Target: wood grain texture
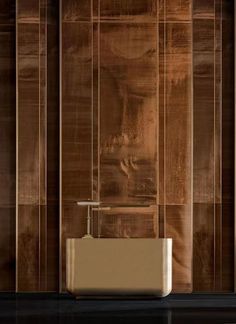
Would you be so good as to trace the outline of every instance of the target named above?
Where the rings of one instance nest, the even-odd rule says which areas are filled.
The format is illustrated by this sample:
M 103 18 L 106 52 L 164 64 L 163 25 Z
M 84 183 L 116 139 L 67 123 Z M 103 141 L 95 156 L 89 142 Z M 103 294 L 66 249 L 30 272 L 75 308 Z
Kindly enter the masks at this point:
M 100 51 L 101 69 L 100 75 L 101 107 L 101 143 L 100 165 L 101 173 L 101 200 L 105 202 L 119 202 L 131 204 L 137 202 L 155 203 L 157 182 L 156 178 L 157 134 L 157 113 L 156 109 L 157 103 L 156 91 L 157 85 L 156 58 L 157 39 L 156 32 L 156 24 L 117 24 L 101 23 Z
M 91 20 L 92 1 L 90 0 L 79 0 L 81 1 L 73 0 L 68 0 L 66 1 L 62 1 L 62 11 L 61 9 L 62 15 L 62 19 L 64 22 L 89 21 Z
M 192 0 L 185 0 L 181 1 L 177 0 L 159 0 L 159 13 L 160 21 L 166 21 L 164 22 L 170 21 L 168 22 L 175 21 L 189 21 L 191 20 L 191 16 Z
M 1 184 L 0 189 L 0 234 L 0 253 L 1 257 L 0 266 L 0 291 L 12 291 L 15 287 L 15 199 L 16 195 L 15 188 L 15 150 L 16 146 L 15 135 L 15 124 L 16 120 L 15 107 L 15 33 L 15 1 L 2 1 L 0 5 L 0 103 L 1 101 L 0 110 L 0 181 Z
M 18 119 L 18 132 L 17 136 L 18 142 L 18 154 L 17 158 L 18 168 L 18 189 L 17 236 L 17 290 L 22 291 L 38 291 L 40 286 L 39 281 L 39 213 L 40 196 L 39 195 L 40 174 L 39 153 L 39 142 L 40 144 L 39 131 L 40 101 L 39 95 L 40 77 L 39 54 L 39 24 L 30 22 L 25 25 L 28 20 L 28 15 L 26 21 L 21 18 L 21 22 L 17 21 L 18 27 L 17 40 L 18 88 L 18 105 L 17 109 Z M 20 3 L 18 11 L 22 13 Z M 26 28 L 28 33 L 23 33 Z
M 93 27 L 91 23 L 84 22 L 81 17 L 85 17 L 90 10 L 86 5 L 90 6 L 90 2 L 62 1 L 61 42 L 61 56 L 62 60 L 61 73 L 61 90 L 62 94 L 61 111 L 62 128 L 61 157 L 62 162 L 61 185 L 61 250 L 61 269 L 60 288 L 65 290 L 65 245 L 67 237 L 80 237 L 85 233 L 84 220 L 84 209 L 80 209 L 76 204 L 76 201 L 90 199 L 92 198 L 92 163 L 93 159 L 92 144 L 92 108 L 93 104 L 92 89 L 93 80 L 92 59 L 92 43 Z
M 47 90 L 47 166 L 47 247 L 47 290 L 52 291 L 58 291 L 59 287 L 59 207 L 59 107 L 59 28 L 59 2 L 52 0 L 48 0 L 47 3 Z
M 193 26 L 194 70 L 193 69 L 194 87 L 194 171 L 193 175 L 194 183 L 194 206 L 193 210 L 194 222 L 194 257 L 193 278 L 195 291 L 233 291 L 233 225 L 234 221 L 233 208 L 233 139 L 234 117 L 233 72 L 231 68 L 233 63 L 233 5 L 226 1 L 217 0 L 213 2 L 194 1 L 193 12 L 194 22 Z M 205 257 L 197 251 L 205 238 L 206 242 L 204 252 Z
M 232 205 L 233 143 L 229 138 L 233 138 L 232 87 L 227 87 L 227 82 L 233 84 L 232 76 L 224 75 L 233 61 L 229 30 L 233 27 L 229 17 L 229 4 L 223 7 L 223 26 L 220 0 L 211 1 L 193 0 L 162 0 L 88 1 L 62 0 L 62 148 L 62 200 L 61 204 L 62 258 L 62 288 L 65 282 L 65 237 L 81 237 L 85 231 L 85 210 L 76 206 L 75 201 L 85 199 L 101 199 L 104 203 L 143 204 L 154 204 L 158 201 L 159 232 L 162 237 L 172 237 L 174 242 L 173 265 L 173 292 L 210 291 L 230 291 L 232 284 L 232 250 L 233 238 Z M 141 237 L 154 236 L 155 216 L 140 212 L 135 220 L 134 211 L 122 211 L 103 214 L 100 235 L 107 237 Z M 222 38 L 222 25 L 226 35 Z
M 17 206 L 17 280 L 16 287 L 17 291 L 41 291 L 56 290 L 58 286 L 58 261 L 57 250 L 59 245 L 58 238 L 59 224 L 58 207 L 58 178 L 59 168 L 58 139 L 59 135 L 58 128 L 59 119 L 58 104 L 58 78 L 58 51 L 59 47 L 58 40 L 58 7 L 46 0 L 34 1 L 30 6 L 23 0 L 18 2 L 17 21 L 17 74 L 18 94 L 17 113 L 18 117 L 17 124 L 18 153 L 17 158 L 17 185 L 18 189 Z M 57 23 L 52 21 L 52 12 L 57 12 Z M 48 37 L 48 30 L 54 32 Z M 49 20 L 52 27 L 48 28 Z
M 173 257 L 172 262 L 173 270 L 172 275 L 173 273 L 172 292 L 182 292 L 187 293 L 192 292 L 192 234 L 191 229 L 192 225 L 191 212 L 191 205 L 165 205 L 166 213 L 166 237 L 173 238 Z
M 192 99 L 191 95 L 192 41 L 191 31 L 192 27 L 191 14 L 191 2 L 187 1 L 182 2 L 176 1 L 160 1 L 159 46 L 159 147 L 160 151 L 159 164 L 159 177 L 160 225 L 160 236 L 173 237 L 173 292 L 192 292 L 192 223 L 191 206 L 192 202 L 191 193 L 191 181 L 192 163 L 191 159 L 192 141 L 191 137 L 192 131 Z
M 222 4 L 222 80 L 222 213 L 223 217 L 222 222 L 222 263 L 223 267 L 222 272 L 222 290 L 227 291 L 233 291 L 234 287 L 234 282 L 232 279 L 235 275 L 233 262 L 235 245 L 233 238 L 233 229 L 235 220 L 234 211 L 234 189 L 234 177 L 233 177 L 235 165 L 234 156 L 234 118 L 235 111 L 234 94 L 235 89 L 234 84 L 234 73 L 232 67 L 234 64 L 234 13 L 234 3 L 230 1 L 224 1 Z
M 215 227 L 215 191 L 218 184 L 215 180 L 216 151 L 215 148 L 221 143 L 216 143 L 215 138 L 216 133 L 215 120 L 216 85 L 215 80 L 215 68 L 216 64 L 215 57 L 215 7 L 213 2 L 205 8 L 201 2 L 195 1 L 193 9 L 194 10 L 193 29 L 193 59 L 194 63 L 193 68 L 193 83 L 194 120 L 193 183 L 193 197 L 194 201 L 193 214 L 194 221 L 193 232 L 193 253 L 194 257 L 193 272 L 193 289 L 196 291 L 214 291 L 216 286 L 215 266 L 216 258 L 216 247 L 215 242 L 216 238 Z M 199 247 L 205 241 L 204 255 L 199 252 Z M 212 14 L 214 19 L 210 19 Z
M 214 291 L 215 285 L 215 266 L 214 262 L 215 258 L 215 237 L 214 224 L 215 220 L 214 215 L 214 203 L 194 203 L 193 208 L 193 216 L 194 214 L 193 223 L 193 285 L 194 283 L 193 289 L 196 291 Z
M 100 2 L 99 11 L 101 20 L 123 21 L 132 21 L 136 22 L 140 21 L 140 22 L 144 21 L 151 22 L 151 21 L 156 22 L 158 2 L 155 0 L 146 0 L 142 1 L 138 0 L 126 0 L 122 1 L 116 0 L 102 0 Z
M 155 238 L 158 232 L 157 213 L 157 209 L 154 205 L 153 207 L 135 207 L 127 208 L 123 207 L 113 208 L 109 211 L 99 212 L 98 219 L 98 236 L 108 238 L 148 238 L 152 237 Z

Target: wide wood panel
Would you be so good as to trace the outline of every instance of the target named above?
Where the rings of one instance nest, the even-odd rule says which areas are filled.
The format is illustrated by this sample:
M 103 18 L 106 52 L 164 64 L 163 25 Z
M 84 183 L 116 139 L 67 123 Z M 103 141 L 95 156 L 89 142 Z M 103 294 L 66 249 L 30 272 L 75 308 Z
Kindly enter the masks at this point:
M 157 86 L 156 53 L 157 43 L 156 24 L 117 24 L 101 23 L 100 54 L 101 69 L 100 76 L 101 102 L 100 115 L 101 140 L 100 169 L 100 197 L 103 202 L 117 202 L 130 204 L 135 203 L 155 203 L 156 199 L 157 182 L 156 178 L 157 136 L 157 99 L 156 92 Z
M 0 291 L 7 291 L 15 289 L 15 195 L 15 149 L 16 145 L 15 136 L 15 125 L 16 121 L 15 106 L 15 1 L 1 1 L 0 6 L 0 104 L 0 179 L 0 253 L 1 257 L 0 264 Z
M 62 134 L 61 151 L 62 155 L 61 226 L 61 251 L 62 289 L 65 283 L 65 237 L 78 237 L 84 234 L 85 228 L 85 209 L 76 207 L 75 200 L 92 199 L 101 199 L 102 202 L 130 204 L 135 203 L 155 203 L 157 188 L 156 168 L 157 150 L 157 69 L 156 62 L 157 56 L 156 9 L 156 1 L 133 2 L 139 4 L 137 8 L 128 0 L 126 4 L 113 1 L 93 2 L 93 6 L 88 2 L 71 1 L 62 1 L 62 46 L 61 50 L 62 62 L 61 86 L 62 90 Z M 113 219 L 113 233 L 115 237 L 127 233 L 132 236 L 153 236 L 156 231 L 156 210 L 146 217 L 141 213 L 138 221 L 139 225 L 135 233 L 129 234 L 135 218 L 135 210 L 129 209 L 129 217 L 121 217 L 120 212 L 113 214 L 101 223 L 101 232 L 104 237 L 109 237 L 112 233 L 108 230 L 107 223 Z M 89 23 L 90 18 L 90 11 L 94 13 L 93 19 L 94 23 Z M 117 20 L 122 22 L 113 24 Z

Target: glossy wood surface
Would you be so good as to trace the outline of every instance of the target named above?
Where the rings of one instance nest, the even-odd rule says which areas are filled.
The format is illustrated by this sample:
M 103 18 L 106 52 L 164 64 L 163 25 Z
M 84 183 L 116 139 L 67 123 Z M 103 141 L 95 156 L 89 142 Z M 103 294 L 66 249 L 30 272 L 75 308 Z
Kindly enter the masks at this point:
M 84 221 L 83 214 L 74 204 L 76 200 L 96 198 L 106 203 L 140 204 L 154 204 L 158 201 L 165 206 L 164 222 L 166 226 L 165 235 L 174 235 L 177 241 L 175 255 L 176 259 L 179 250 L 185 249 L 187 254 L 183 261 L 176 260 L 174 267 L 176 273 L 174 286 L 176 291 L 191 291 L 191 249 L 185 248 L 191 245 L 191 164 L 188 157 L 191 153 L 191 26 L 190 16 L 191 7 L 188 1 L 182 7 L 176 2 L 159 4 L 155 1 L 144 1 L 136 6 L 131 2 L 104 1 L 85 4 L 72 1 L 62 1 L 62 149 L 62 205 L 61 209 L 62 247 L 62 287 L 64 282 L 65 238 L 72 235 L 80 236 Z M 129 231 L 129 223 L 121 222 L 118 214 L 113 218 L 113 228 L 117 228 L 118 233 L 112 232 L 116 236 Z M 158 176 L 162 177 L 162 165 L 167 171 L 160 187 L 158 183 Z M 158 116 L 158 100 L 164 101 Z M 158 32 L 159 28 L 165 30 L 165 36 Z M 173 109 L 177 102 L 178 109 L 174 114 Z M 110 235 L 104 223 L 104 228 L 106 235 Z M 165 61 L 165 71 L 160 63 Z M 154 235 L 148 232 L 140 236 Z M 166 204 L 177 207 L 166 208 Z M 173 131 L 178 128 L 179 136 Z M 158 145 L 158 138 L 163 144 Z M 172 230 L 177 225 L 178 231 Z M 173 105 L 173 97 L 177 101 Z M 67 222 L 73 222 L 73 227 Z
M 95 237 L 173 237 L 173 292 L 212 291 L 232 292 L 234 287 L 234 116 L 234 95 L 233 2 L 225 0 L 204 1 L 200 0 L 93 0 L 61 0 L 61 19 L 59 19 L 59 0 L 2 0 L 0 4 L 0 241 L 0 290 L 35 291 L 53 291 L 65 288 L 65 241 L 67 237 L 82 237 L 86 230 L 86 208 L 76 206 L 76 200 L 99 200 L 108 205 L 116 203 L 117 207 L 101 212 L 94 212 L 93 228 Z M 61 150 L 61 162 L 59 158 L 59 145 Z M 61 184 L 59 212 L 59 188 Z M 59 105 L 61 111 L 59 126 Z

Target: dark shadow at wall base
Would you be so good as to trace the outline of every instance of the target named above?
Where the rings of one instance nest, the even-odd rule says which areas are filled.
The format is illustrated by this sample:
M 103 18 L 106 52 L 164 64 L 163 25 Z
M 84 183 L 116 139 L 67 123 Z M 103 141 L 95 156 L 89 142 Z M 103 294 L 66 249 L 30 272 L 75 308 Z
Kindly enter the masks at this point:
M 227 323 L 236 323 L 236 295 L 230 294 L 224 295 L 196 294 L 192 295 L 182 294 L 171 295 L 163 299 L 141 300 L 77 300 L 67 294 L 58 295 L 53 293 L 44 294 L 14 294 L 2 293 L 0 296 L 0 322 L 5 324 L 14 323 L 20 324 L 27 323 L 41 323 L 45 324 L 50 323 L 58 324 L 71 323 L 110 323 L 134 323 L 138 324 L 155 323 L 177 324 L 181 323 L 206 323 L 210 324 Z

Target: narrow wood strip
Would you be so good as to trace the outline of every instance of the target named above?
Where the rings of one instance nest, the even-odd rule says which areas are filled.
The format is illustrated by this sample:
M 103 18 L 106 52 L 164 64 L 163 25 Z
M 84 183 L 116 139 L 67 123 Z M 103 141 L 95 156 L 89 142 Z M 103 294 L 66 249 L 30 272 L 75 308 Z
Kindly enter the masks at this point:
M 92 24 L 80 22 L 74 23 L 64 23 L 62 18 L 61 25 L 61 93 L 61 133 L 61 220 L 61 263 L 60 267 L 61 275 L 61 288 L 65 290 L 65 246 L 67 237 L 80 237 L 86 233 L 85 221 L 86 209 L 80 208 L 76 205 L 76 201 L 90 199 L 92 198 L 92 127 L 91 119 L 92 107 L 92 78 L 93 74 L 92 65 Z M 67 16 L 67 1 L 62 1 L 62 17 Z M 73 12 L 76 16 L 81 14 L 75 10 Z M 69 16 L 65 19 L 74 20 L 74 17 Z
M 17 156 L 18 166 L 18 235 L 17 276 L 18 280 L 17 289 L 20 291 L 37 291 L 39 288 L 39 196 L 39 187 L 40 183 L 39 179 L 39 145 L 40 141 L 39 136 L 39 87 L 40 77 L 39 54 L 39 24 L 35 23 L 27 24 L 28 34 L 29 38 L 26 42 L 20 36 L 25 27 L 24 23 L 18 22 L 18 32 L 17 36 L 18 48 L 18 108 L 18 158 Z M 22 13 L 21 3 L 19 3 L 19 13 Z M 27 43 L 28 48 L 24 49 Z
M 0 220 L 0 253 L 1 257 L 0 266 L 0 291 L 14 291 L 15 287 L 15 262 L 16 258 L 15 245 L 15 206 L 16 192 L 15 187 L 16 167 L 15 158 L 16 142 L 15 137 L 16 133 L 15 128 L 16 118 L 15 107 L 16 91 L 15 68 L 15 1 L 6 1 L 1 5 L 0 26 L 0 103 L 1 101 L 0 110 L 0 184 Z
M 215 205 L 216 193 L 216 164 L 218 168 L 220 165 L 216 163 L 216 153 L 219 147 L 219 137 L 216 138 L 216 116 L 221 117 L 216 112 L 216 90 L 215 39 L 215 20 L 210 18 L 212 14 L 215 18 L 215 10 L 214 1 L 206 6 L 201 2 L 194 1 L 193 10 L 193 80 L 194 124 L 194 140 L 193 163 L 193 291 L 214 291 L 216 284 L 216 259 L 218 264 L 220 255 L 219 253 L 216 258 L 216 251 L 219 252 L 219 232 L 216 236 L 216 227 L 219 223 L 219 210 L 217 210 L 217 218 Z M 204 255 L 201 245 L 204 244 Z M 218 117 L 217 122 L 221 123 Z M 218 131 L 217 135 L 221 134 Z
M 59 3 L 52 0 L 47 0 L 47 291 L 58 291 L 59 285 L 59 206 L 59 108 L 58 110 L 59 104 Z
M 234 287 L 234 266 L 233 262 L 234 254 L 234 236 L 233 229 L 235 220 L 234 215 L 234 182 L 233 175 L 235 166 L 233 149 L 234 145 L 234 117 L 235 113 L 234 90 L 235 92 L 233 67 L 234 63 L 234 3 L 230 1 L 224 1 L 222 4 L 222 38 L 222 90 L 222 212 L 223 216 L 222 229 L 222 252 L 223 250 L 222 261 L 223 266 L 222 273 L 222 291 L 233 291 Z

